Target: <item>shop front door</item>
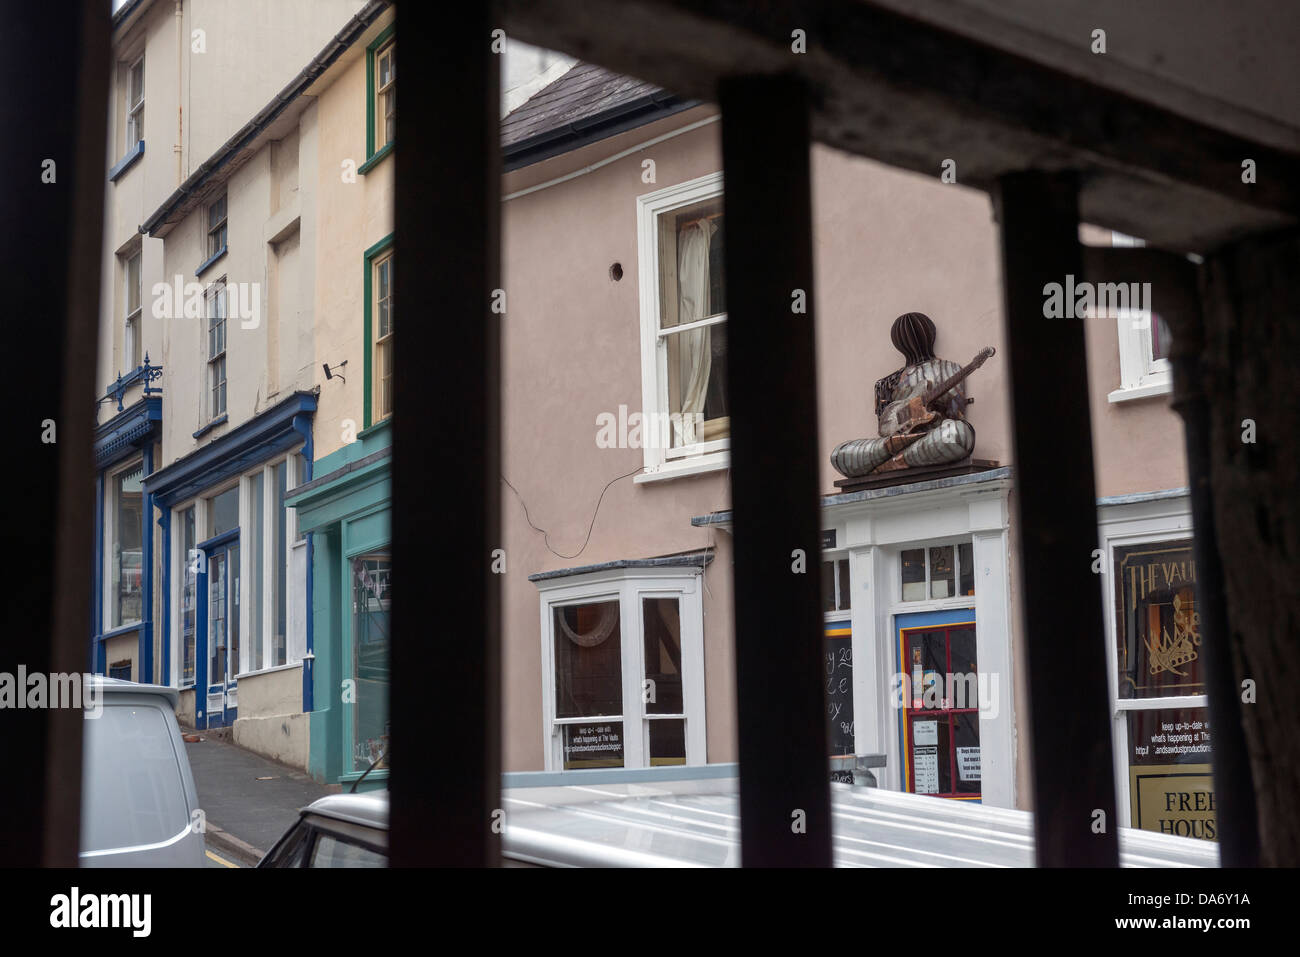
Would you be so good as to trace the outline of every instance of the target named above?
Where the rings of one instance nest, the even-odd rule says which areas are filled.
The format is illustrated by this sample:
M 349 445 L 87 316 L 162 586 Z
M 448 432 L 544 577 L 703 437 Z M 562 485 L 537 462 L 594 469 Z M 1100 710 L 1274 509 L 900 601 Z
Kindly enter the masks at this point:
M 235 677 L 239 669 L 239 604 L 240 598 L 239 545 L 237 535 L 233 539 L 215 544 L 206 542 L 207 568 L 207 597 L 208 698 L 207 727 L 231 725 L 237 716 L 237 685 Z
M 981 800 L 980 687 L 976 646 L 976 627 L 973 608 L 897 616 L 897 670 L 903 677 L 899 735 L 903 791 L 962 800 Z

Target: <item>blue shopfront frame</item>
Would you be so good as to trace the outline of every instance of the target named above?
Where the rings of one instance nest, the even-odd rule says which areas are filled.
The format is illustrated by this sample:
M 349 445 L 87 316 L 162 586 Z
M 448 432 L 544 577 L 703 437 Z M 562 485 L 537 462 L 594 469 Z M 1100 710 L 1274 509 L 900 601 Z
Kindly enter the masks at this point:
M 164 681 L 189 689 L 172 678 L 176 637 L 172 627 L 172 512 L 258 465 L 297 448 L 304 459 L 305 476 L 309 481 L 312 470 L 312 418 L 317 405 L 315 391 L 293 393 L 270 408 L 199 449 L 146 478 L 145 488 L 160 511 L 158 523 L 163 530 L 162 597 L 162 661 Z M 212 551 L 238 543 L 238 529 L 195 543 L 203 558 L 196 580 L 198 596 L 195 619 L 195 726 L 201 728 L 232 724 L 238 714 L 238 707 L 223 711 L 215 723 L 207 707 L 207 696 L 237 685 L 234 680 L 216 686 L 210 680 L 208 657 L 209 622 L 208 563 Z M 308 536 L 307 623 L 307 652 L 310 660 L 312 643 L 311 616 L 313 580 L 310 571 L 312 542 Z M 311 711 L 309 660 L 304 665 L 304 711 Z

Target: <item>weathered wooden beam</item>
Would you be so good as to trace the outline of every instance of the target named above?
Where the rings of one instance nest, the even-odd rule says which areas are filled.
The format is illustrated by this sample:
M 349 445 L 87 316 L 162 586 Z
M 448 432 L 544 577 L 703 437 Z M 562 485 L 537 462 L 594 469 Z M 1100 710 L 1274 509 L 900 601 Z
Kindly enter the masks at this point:
M 20 467 L 9 470 L 2 567 L 5 580 L 15 584 L 0 612 L 0 673 L 37 675 L 84 673 L 90 641 L 89 581 L 95 483 L 92 458 L 94 373 L 97 348 L 105 168 L 103 164 L 107 120 L 103 84 L 109 70 L 109 6 L 93 0 L 70 5 L 29 4 L 6 11 L 6 27 L 0 34 L 0 76 L 8 88 L 22 88 L 33 75 L 45 75 L 46 83 L 9 103 L 8 123 L 24 130 L 25 147 L 0 154 L 5 228 L 0 233 L 0 271 L 12 316 L 22 316 L 23 360 L 10 363 L 0 384 L 3 405 L 15 426 L 12 441 Z M 0 763 L 5 768 L 0 807 L 0 867 L 76 867 L 80 845 L 83 710 L 69 707 L 15 708 L 10 701 L 0 712 Z M 51 57 L 66 66 L 51 72 Z
M 731 477 L 735 546 L 734 576 L 742 862 L 746 866 L 831 866 L 828 748 L 822 662 L 822 617 L 820 599 L 819 459 L 814 334 L 809 108 L 805 85 L 795 77 L 739 77 L 726 79 L 720 87 L 725 193 L 725 258 L 728 316 L 727 390 L 731 422 Z
M 1001 175 L 1026 168 L 1080 171 L 1079 210 L 1083 220 L 1145 237 L 1153 246 L 1199 251 L 1300 219 L 1300 156 L 1252 142 L 1089 81 L 866 2 L 811 0 L 788 4 L 756 4 L 729 0 L 504 0 L 501 24 L 510 34 L 661 85 L 683 95 L 716 101 L 719 78 L 732 74 L 798 72 L 814 90 L 812 138 L 841 149 L 935 177 L 945 159 L 955 160 L 958 182 L 990 190 Z M 1249 157 L 1268 175 L 1243 184 L 1241 163 Z M 793 53 L 791 33 L 796 28 L 806 31 L 807 53 Z
M 1196 587 L 1202 659 L 1205 669 L 1208 710 L 1213 737 L 1212 761 L 1216 810 L 1216 835 L 1222 867 L 1257 866 L 1260 852 L 1255 788 L 1242 722 L 1241 690 L 1234 665 L 1224 589 L 1223 554 L 1215 522 L 1214 492 L 1211 482 L 1212 443 L 1209 386 L 1205 370 L 1206 339 L 1200 297 L 1198 267 L 1185 256 L 1148 248 L 1092 248 L 1084 249 L 1084 271 L 1090 283 L 1150 283 L 1151 300 L 1146 305 L 1168 323 L 1173 338 L 1170 356 L 1174 382 L 1172 406 L 1183 418 L 1197 570 Z
M 1036 854 L 1039 866 L 1118 866 L 1118 848 L 1107 675 L 1102 608 L 1092 567 L 1097 540 L 1096 499 L 1083 319 L 1046 318 L 1043 288 L 1083 273 L 1078 237 L 1077 178 L 1069 173 L 1026 172 L 1002 177 L 995 193 L 1002 253 L 1006 343 L 1012 399 L 1019 539 Z
M 419 5 L 402 3 L 398 18 L 413 37 L 423 35 L 424 27 L 482 41 L 449 44 L 437 57 L 412 57 L 402 66 L 405 95 L 419 107 L 399 119 L 396 177 L 394 300 L 402 320 L 394 378 L 392 537 L 397 583 L 392 609 L 392 742 L 390 863 L 394 866 L 493 866 L 500 862 L 500 760 L 501 738 L 499 576 L 492 573 L 492 550 L 499 546 L 500 316 L 491 309 L 500 280 L 499 57 L 491 52 L 489 4 L 438 8 L 434 24 L 419 22 L 435 14 Z
M 1261 865 L 1300 866 L 1300 738 L 1292 732 L 1297 714 L 1296 685 L 1300 672 L 1300 507 L 1295 492 L 1300 469 L 1300 394 L 1297 390 L 1296 357 L 1300 355 L 1300 288 L 1294 280 L 1295 264 L 1300 261 L 1300 231 L 1289 230 L 1245 241 L 1206 259 L 1200 271 L 1205 336 L 1201 359 L 1208 418 L 1208 452 L 1214 527 L 1222 560 L 1223 585 L 1234 672 L 1230 693 L 1238 699 L 1255 791 Z M 1213 718 L 1216 774 L 1221 760 L 1219 720 Z

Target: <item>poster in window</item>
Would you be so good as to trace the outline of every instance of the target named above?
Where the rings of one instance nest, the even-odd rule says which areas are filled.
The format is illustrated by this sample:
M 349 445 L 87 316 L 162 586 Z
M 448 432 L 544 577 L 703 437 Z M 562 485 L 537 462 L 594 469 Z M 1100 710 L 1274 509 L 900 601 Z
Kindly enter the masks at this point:
M 1216 840 L 1217 822 L 1212 773 L 1212 737 L 1208 709 L 1203 708 L 1136 710 L 1127 712 L 1131 822 L 1133 827 L 1179 836 Z
M 1196 566 L 1190 540 L 1114 547 L 1114 577 L 1116 589 L 1119 696 L 1123 698 L 1143 698 L 1206 693 L 1202 671 L 1199 611 L 1196 596 Z

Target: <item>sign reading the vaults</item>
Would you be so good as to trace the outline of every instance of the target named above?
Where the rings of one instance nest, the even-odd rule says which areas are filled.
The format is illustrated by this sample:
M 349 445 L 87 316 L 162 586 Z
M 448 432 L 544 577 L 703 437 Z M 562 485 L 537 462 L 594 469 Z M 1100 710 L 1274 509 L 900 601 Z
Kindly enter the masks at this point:
M 1123 698 L 1143 698 L 1204 693 L 1204 678 L 1201 670 L 1199 616 L 1196 601 L 1196 568 L 1190 540 L 1174 542 L 1115 547 L 1117 603 L 1121 613 L 1118 637 L 1119 695 Z

